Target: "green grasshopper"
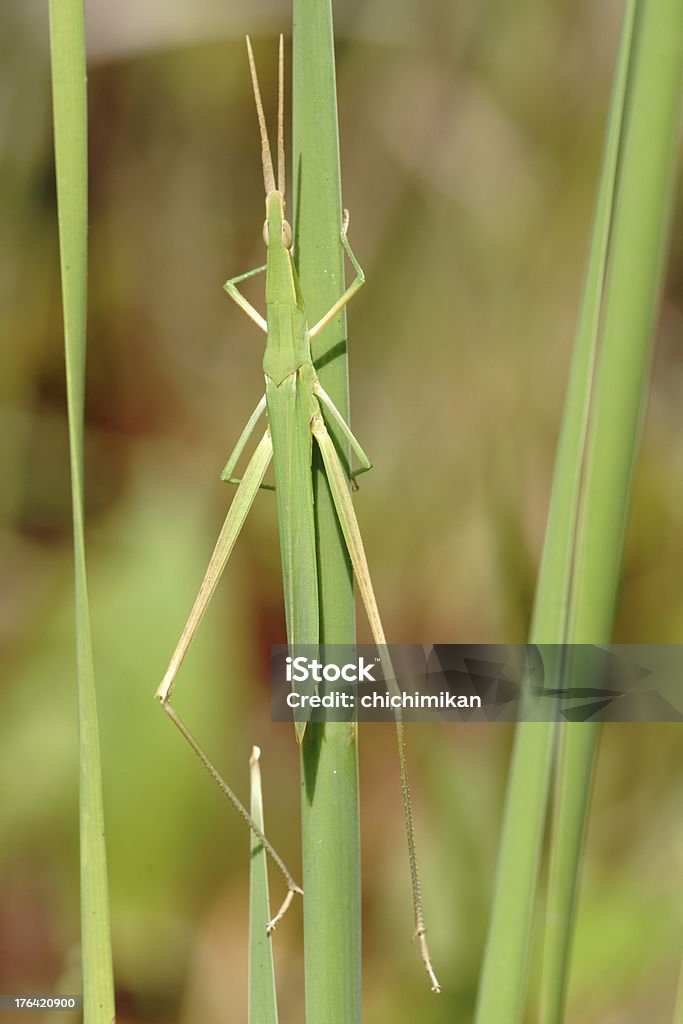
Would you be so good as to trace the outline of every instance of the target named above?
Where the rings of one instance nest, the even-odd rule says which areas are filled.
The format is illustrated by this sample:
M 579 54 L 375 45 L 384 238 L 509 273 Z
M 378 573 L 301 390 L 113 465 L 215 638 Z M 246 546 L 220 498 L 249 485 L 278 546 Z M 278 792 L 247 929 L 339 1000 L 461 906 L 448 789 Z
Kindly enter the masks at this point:
M 277 186 L 251 43 L 247 37 L 248 55 L 261 139 L 266 211 L 263 233 L 267 251 L 267 263 L 229 280 L 224 286 L 229 295 L 267 335 L 263 366 L 266 389 L 242 433 L 221 477 L 238 486 L 191 612 L 166 673 L 155 696 L 220 787 L 240 813 L 284 875 L 288 889 L 286 900 L 267 928 L 272 931 L 286 911 L 295 893 L 303 894 L 276 851 L 205 754 L 170 703 L 174 681 L 188 647 L 211 598 L 253 502 L 272 458 L 274 464 L 288 643 L 292 645 L 319 643 L 318 583 L 313 502 L 312 461 L 314 439 L 319 448 L 341 528 L 376 644 L 379 648 L 386 680 L 394 678 L 360 533 L 348 487 L 355 476 L 371 468 L 369 459 L 317 377 L 310 343 L 364 284 L 365 277 L 347 239 L 348 213 L 344 214 L 340 240 L 357 276 L 329 311 L 310 329 L 292 255 L 292 230 L 285 217 L 285 178 L 283 90 L 283 40 L 280 36 L 279 61 Z M 404 809 L 409 849 L 415 922 L 422 957 L 434 991 L 441 990 L 432 968 L 426 940 L 416 856 L 402 722 L 398 715 L 396 721 Z M 324 413 L 338 426 L 361 464 L 353 474 L 345 472 L 325 423 Z M 255 309 L 238 289 L 240 282 L 266 271 L 266 319 Z M 264 412 L 269 423 L 240 480 L 232 475 L 250 436 Z M 302 740 L 306 722 L 297 724 L 297 739 Z

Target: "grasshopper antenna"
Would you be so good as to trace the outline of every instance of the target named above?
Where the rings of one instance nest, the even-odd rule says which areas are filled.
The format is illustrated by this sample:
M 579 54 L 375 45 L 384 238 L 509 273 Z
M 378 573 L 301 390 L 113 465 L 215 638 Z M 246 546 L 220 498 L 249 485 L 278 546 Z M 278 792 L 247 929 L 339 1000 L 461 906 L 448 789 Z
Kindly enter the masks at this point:
M 263 171 L 265 191 L 267 195 L 275 190 L 275 181 L 271 154 L 258 80 L 253 52 L 249 36 L 246 39 L 250 69 L 259 125 L 261 139 Z
M 280 33 L 279 42 L 278 95 L 278 136 L 277 169 L 278 189 L 284 198 L 285 192 L 285 158 L 284 135 L 284 46 L 283 35 Z

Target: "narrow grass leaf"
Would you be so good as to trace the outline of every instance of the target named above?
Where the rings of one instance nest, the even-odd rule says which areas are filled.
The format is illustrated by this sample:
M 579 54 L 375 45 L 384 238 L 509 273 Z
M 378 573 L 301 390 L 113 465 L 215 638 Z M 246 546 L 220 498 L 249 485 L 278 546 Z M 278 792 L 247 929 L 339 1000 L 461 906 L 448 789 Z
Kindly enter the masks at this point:
M 73 519 L 76 611 L 80 794 L 81 933 L 84 1012 L 85 1024 L 109 1024 L 114 1018 L 114 994 L 99 745 L 85 559 L 83 509 L 83 437 L 87 295 L 87 115 L 84 13 L 82 0 L 50 0 L 50 26 L 54 132 L 67 387 Z
M 267 932 L 267 925 L 271 919 L 267 869 L 267 856 L 263 845 L 254 834 L 250 831 L 251 847 L 250 876 L 249 974 L 249 1024 L 277 1024 L 278 1018 L 272 940 L 272 935 Z M 254 746 L 250 760 L 251 802 L 250 809 L 252 817 L 260 829 L 265 832 L 260 767 L 260 749 Z
M 567 620 L 572 580 L 573 556 L 579 511 L 582 472 L 598 338 L 601 302 L 605 279 L 632 33 L 635 1 L 631 0 L 626 12 L 617 61 L 582 299 L 558 450 L 547 527 L 535 601 L 530 638 L 531 643 L 561 643 L 567 638 Z M 498 1024 L 502 1019 L 515 1024 L 523 1019 L 531 934 L 546 818 L 555 728 L 552 723 L 522 723 L 517 727 L 510 768 L 493 903 L 477 1007 L 476 1024 Z
M 672 204 L 683 63 L 683 0 L 646 0 L 637 4 L 624 114 L 623 137 L 620 149 L 609 258 L 601 315 L 600 346 L 596 363 L 585 455 L 566 638 L 570 643 L 609 643 L 616 612 L 623 546 L 633 473 L 646 399 L 656 313 Z M 563 724 L 552 840 L 542 996 L 542 1024 L 560 1024 L 563 1019 L 578 881 L 599 731 L 598 724 Z
M 344 724 L 308 725 L 302 746 L 302 841 L 304 898 L 306 1014 L 307 1024 L 354 1024 L 360 1021 L 361 938 L 360 933 L 360 865 L 357 744 L 355 727 Z M 294 0 L 293 59 L 293 153 L 295 258 L 310 324 L 316 322 L 344 291 L 344 261 L 340 239 L 342 213 L 332 15 L 331 0 Z M 319 588 L 320 640 L 325 643 L 354 643 L 355 625 L 352 572 L 320 458 L 315 452 L 314 485 Z M 347 421 L 349 408 L 346 353 L 346 318 L 343 310 L 315 340 L 315 358 L 321 384 Z M 346 441 L 334 430 L 338 450 L 349 453 Z

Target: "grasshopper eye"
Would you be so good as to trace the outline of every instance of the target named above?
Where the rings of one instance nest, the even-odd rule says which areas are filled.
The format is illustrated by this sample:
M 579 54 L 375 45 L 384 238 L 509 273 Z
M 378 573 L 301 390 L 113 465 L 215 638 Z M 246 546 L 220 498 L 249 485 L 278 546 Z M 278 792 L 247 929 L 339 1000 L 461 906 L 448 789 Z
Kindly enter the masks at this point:
M 292 229 L 290 225 L 287 220 L 283 220 L 282 225 L 282 239 L 283 243 L 287 249 L 291 249 L 293 241 Z
M 268 221 L 266 218 L 263 225 L 263 239 L 266 246 L 268 246 L 269 242 L 268 231 Z

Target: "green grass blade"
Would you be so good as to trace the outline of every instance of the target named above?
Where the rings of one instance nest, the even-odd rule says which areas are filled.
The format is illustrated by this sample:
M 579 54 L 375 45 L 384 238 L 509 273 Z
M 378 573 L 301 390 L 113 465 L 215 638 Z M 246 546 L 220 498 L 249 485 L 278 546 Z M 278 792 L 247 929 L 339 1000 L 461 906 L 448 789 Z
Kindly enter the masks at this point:
M 360 1021 L 360 865 L 357 744 L 355 728 L 340 723 L 308 726 L 302 747 L 302 839 L 305 937 L 306 1017 L 308 1024 L 353 1024 Z M 340 236 L 342 215 L 331 0 L 294 0 L 293 63 L 293 152 L 295 255 L 309 322 L 314 324 L 343 293 L 344 271 Z M 355 636 L 353 585 L 350 565 L 319 456 L 315 452 L 314 475 L 321 638 L 322 643 L 353 643 Z M 321 383 L 348 422 L 348 395 L 345 315 L 344 311 L 316 338 L 314 353 Z M 346 439 L 334 432 L 339 451 L 348 451 Z
M 623 147 L 605 293 L 600 356 L 596 366 L 592 420 L 587 454 L 582 517 L 575 561 L 575 591 L 570 638 L 573 642 L 600 643 L 611 633 L 620 568 L 628 498 L 643 410 L 644 388 L 651 361 L 653 327 L 660 287 L 674 180 L 677 128 L 681 102 L 681 73 L 683 66 L 683 0 L 647 0 L 639 4 Z
M 81 930 L 84 1010 L 85 1024 L 110 1024 L 114 1017 L 114 995 L 99 747 L 86 574 L 83 514 L 83 436 L 87 295 L 87 117 L 84 15 L 82 0 L 50 0 L 50 23 L 54 129 L 69 428 L 74 544 L 77 651 L 80 790 Z
M 277 1024 L 278 1018 L 272 940 L 272 936 L 267 933 L 267 925 L 271 918 L 269 897 L 266 853 L 262 844 L 254 834 L 250 832 L 251 842 L 250 886 L 249 969 L 249 1024 Z M 252 817 L 261 830 L 265 831 L 264 827 L 259 748 L 254 746 L 250 760 L 251 778 L 251 800 L 250 809 Z
M 510 766 L 493 901 L 478 996 L 475 1024 L 496 1024 L 503 1020 L 516 1024 L 523 1018 L 530 939 L 545 819 L 553 732 L 547 723 L 529 723 L 517 728 Z
M 532 621 L 531 638 L 534 643 L 558 643 L 568 640 L 569 622 L 568 612 L 572 585 L 575 541 L 579 514 L 583 468 L 590 411 L 593 378 L 599 339 L 600 320 L 611 230 L 631 54 L 634 18 L 638 0 L 630 0 L 625 15 L 615 73 L 585 278 L 556 462 L 548 521 Z
M 597 347 L 601 305 L 606 269 L 635 5 L 632 0 L 626 12 L 617 62 L 583 294 L 554 476 L 552 495 L 530 635 L 531 643 L 559 643 L 566 639 L 572 576 L 574 542 L 579 512 L 582 466 L 589 415 L 592 379 Z M 522 723 L 517 729 L 511 762 L 492 911 L 477 1006 L 476 1024 L 493 1024 L 505 1019 L 513 1024 L 523 1019 L 533 916 L 546 817 L 555 727 L 550 723 Z
M 575 643 L 606 643 L 610 639 L 614 621 L 631 484 L 647 390 L 652 351 L 652 333 L 661 281 L 673 190 L 683 62 L 683 0 L 650 0 L 638 4 L 635 27 L 606 282 L 602 311 L 601 346 L 596 364 L 569 616 L 568 640 Z M 569 957 L 582 850 L 589 803 L 599 729 L 598 725 L 564 725 L 552 843 L 543 982 L 543 1024 L 560 1024 L 564 1017 Z

